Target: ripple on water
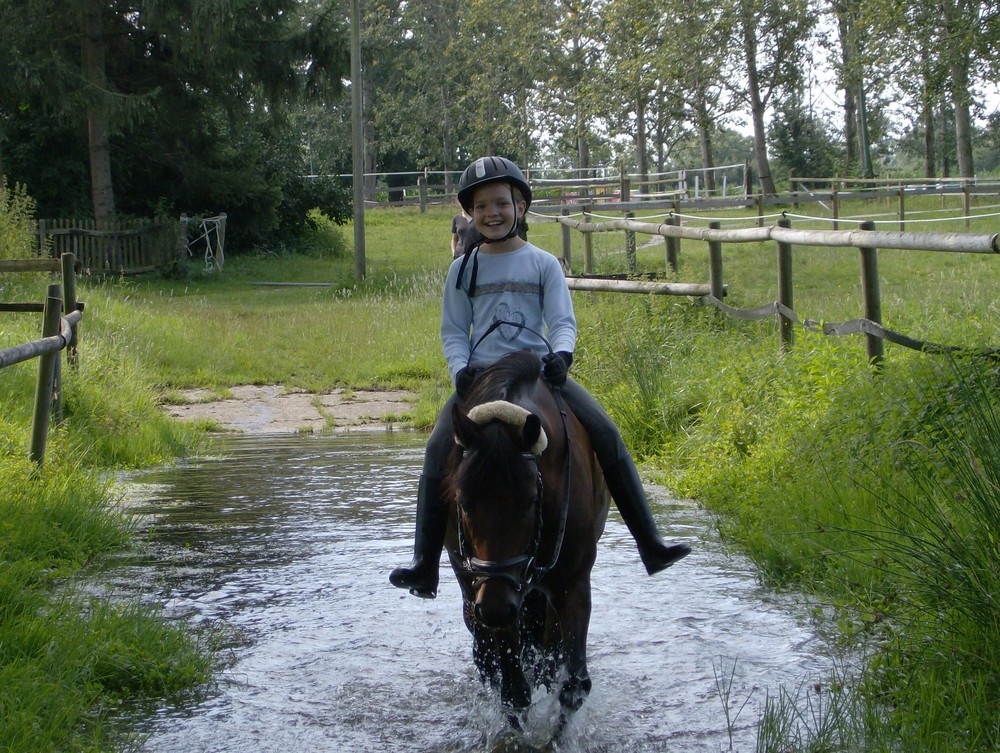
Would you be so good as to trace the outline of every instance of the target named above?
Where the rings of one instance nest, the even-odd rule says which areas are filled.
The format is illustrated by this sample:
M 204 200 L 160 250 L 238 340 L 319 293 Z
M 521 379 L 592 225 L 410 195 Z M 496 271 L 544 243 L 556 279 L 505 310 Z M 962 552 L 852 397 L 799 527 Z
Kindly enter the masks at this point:
M 127 559 L 109 577 L 109 587 L 162 603 L 195 621 L 222 624 L 235 635 L 231 664 L 207 698 L 188 707 L 164 709 L 143 723 L 145 753 L 247 753 L 315 751 L 486 751 L 503 723 L 495 701 L 480 686 L 471 663 L 471 642 L 462 622 L 458 586 L 446 572 L 436 601 L 417 600 L 387 584 L 387 572 L 410 556 L 414 494 L 422 460 L 423 437 L 406 433 L 327 436 L 291 435 L 225 438 L 217 456 L 137 475 L 129 491 L 129 506 L 154 523 L 146 550 Z M 768 689 L 796 688 L 827 675 L 831 663 L 799 600 L 760 588 L 749 561 L 722 548 L 707 516 L 695 506 L 670 499 L 661 489 L 651 489 L 657 518 L 667 537 L 689 541 L 693 554 L 663 574 L 647 578 L 618 514 L 612 513 L 594 571 L 589 663 L 595 689 L 569 730 L 565 749 L 591 753 L 619 751 L 724 751 L 748 751 L 754 750 L 754 729 Z M 554 702 L 539 693 L 531 717 L 542 738 Z M 729 731 L 720 690 L 728 691 L 731 717 L 747 702 Z

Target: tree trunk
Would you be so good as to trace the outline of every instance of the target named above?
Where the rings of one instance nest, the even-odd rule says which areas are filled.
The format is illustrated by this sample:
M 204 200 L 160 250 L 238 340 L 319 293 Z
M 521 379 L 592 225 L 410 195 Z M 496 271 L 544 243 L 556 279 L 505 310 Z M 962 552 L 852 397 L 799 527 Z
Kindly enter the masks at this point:
M 948 108 L 946 97 L 942 96 L 940 104 L 940 127 L 938 131 L 941 136 L 942 146 L 941 144 L 942 178 L 950 177 L 951 163 L 950 150 L 947 146 L 952 139 L 953 134 L 950 133 L 949 126 Z
M 924 123 L 925 173 L 925 177 L 933 179 L 936 175 L 936 144 L 933 106 L 931 102 L 925 102 L 922 111 L 922 116 Z
M 965 178 L 971 178 L 975 176 L 972 145 L 972 123 L 970 113 L 970 105 L 971 97 L 969 89 L 968 58 L 964 60 L 955 60 L 949 65 L 952 82 L 952 102 L 954 110 L 956 146 L 958 162 L 959 176 Z
M 778 194 L 772 177 L 767 153 L 764 120 L 764 109 L 760 95 L 758 77 L 755 60 L 748 58 L 748 81 L 750 89 L 750 96 L 753 131 L 753 147 L 755 162 L 758 172 L 758 179 L 763 194 L 772 196 Z
M 698 105 L 696 109 L 696 114 L 701 151 L 702 165 L 705 171 L 705 188 L 708 193 L 714 192 L 716 187 L 714 169 L 714 159 L 712 139 L 712 130 L 714 125 L 710 117 L 703 97 L 699 97 Z
M 110 230 L 114 228 L 115 202 L 112 179 L 110 144 L 110 121 L 107 97 L 109 90 L 106 71 L 106 52 L 101 13 L 101 3 L 97 0 L 87 0 L 83 6 L 84 33 L 82 37 L 81 60 L 84 75 L 92 91 L 86 107 L 92 199 L 95 225 L 98 230 Z
M 636 135 L 637 167 L 639 175 L 640 190 L 643 192 L 648 192 L 647 181 L 648 183 L 648 162 L 646 128 L 646 103 L 644 98 L 640 97 L 637 101 L 636 106 Z
M 850 172 L 859 161 L 858 152 L 858 106 L 856 92 L 859 88 L 855 71 L 856 63 L 856 47 L 853 36 L 851 17 L 852 9 L 848 2 L 832 2 L 837 21 L 842 55 L 841 68 L 842 85 L 844 90 L 844 124 L 846 169 Z
M 925 177 L 933 179 L 936 175 L 936 135 L 934 105 L 934 99 L 928 79 L 930 72 L 929 54 L 926 45 L 921 45 L 921 52 L 923 83 L 921 102 L 921 113 L 924 129 L 924 149 Z
M 778 194 L 772 177 L 767 153 L 764 120 L 764 107 L 761 96 L 759 76 L 756 58 L 757 50 L 755 30 L 749 20 L 743 22 L 743 38 L 747 77 L 748 96 L 751 109 L 751 116 L 753 127 L 754 155 L 761 190 L 763 194 L 772 196 Z

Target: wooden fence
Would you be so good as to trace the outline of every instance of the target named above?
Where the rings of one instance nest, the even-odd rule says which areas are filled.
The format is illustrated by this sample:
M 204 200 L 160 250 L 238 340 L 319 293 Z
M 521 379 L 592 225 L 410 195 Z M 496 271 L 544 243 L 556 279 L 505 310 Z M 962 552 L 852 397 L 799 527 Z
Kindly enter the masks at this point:
M 77 261 L 73 253 L 63 253 L 59 259 L 0 260 L 0 272 L 62 272 L 63 285 L 49 284 L 44 303 L 0 303 L 0 312 L 43 312 L 43 325 L 40 339 L 0 350 L 0 369 L 35 358 L 40 358 L 35 396 L 30 453 L 31 458 L 39 465 L 43 463 L 50 416 L 54 416 L 57 423 L 62 421 L 62 365 L 60 354 L 62 350 L 67 349 L 70 364 L 76 364 L 78 331 L 77 326 L 83 315 L 83 303 L 76 300 L 76 281 Z
M 570 230 L 575 229 L 587 239 L 594 233 L 624 231 L 629 272 L 635 272 L 635 233 L 663 236 L 667 243 L 667 264 L 675 270 L 679 241 L 685 239 L 703 242 L 707 245 L 709 261 L 709 280 L 707 284 L 583 278 L 568 278 L 570 288 L 577 289 L 696 296 L 699 304 L 712 306 L 730 316 L 747 320 L 777 317 L 781 348 L 793 345 L 793 325 L 797 324 L 832 335 L 864 333 L 868 362 L 878 370 L 884 363 L 884 339 L 911 349 L 936 353 L 966 350 L 962 347 L 926 342 L 886 328 L 882 324 L 882 312 L 878 270 L 878 249 L 924 250 L 951 253 L 1000 254 L 1000 234 L 991 234 L 878 231 L 871 222 L 863 222 L 857 230 L 792 230 L 790 220 L 782 219 L 772 226 L 731 229 L 722 229 L 717 221 L 710 222 L 708 227 L 681 226 L 675 217 L 664 223 L 641 222 L 631 218 L 594 222 L 561 216 L 541 219 L 563 225 L 563 264 L 570 269 Z M 841 323 L 821 323 L 800 319 L 794 311 L 792 250 L 795 245 L 859 249 L 862 290 L 862 317 Z M 722 250 L 723 244 L 772 242 L 776 244 L 779 300 L 753 309 L 738 309 L 726 305 Z M 990 348 L 987 353 L 1000 356 L 1000 348 Z
M 51 255 L 57 258 L 64 253 L 73 253 L 86 274 L 102 275 L 107 274 L 122 275 L 137 274 L 161 269 L 178 258 L 178 225 L 174 223 L 151 223 L 147 220 L 120 220 L 118 229 L 107 231 L 96 230 L 94 220 L 58 219 L 37 220 L 36 233 L 39 251 L 46 252 L 51 248 Z
M 600 207 L 613 208 L 617 211 L 654 211 L 693 212 L 754 208 L 762 225 L 765 214 L 775 207 L 797 207 L 802 204 L 820 204 L 829 212 L 836 230 L 842 202 L 851 199 L 894 199 L 898 205 L 899 230 L 905 230 L 907 198 L 924 195 L 959 196 L 967 217 L 976 196 L 1000 195 L 1000 180 L 972 178 L 914 179 L 859 179 L 832 177 L 816 178 L 790 177 L 791 190 L 775 196 L 765 196 L 752 190 L 749 179 L 749 168 L 743 165 L 727 165 L 719 168 L 713 177 L 714 189 L 708 190 L 707 171 L 695 169 L 653 174 L 644 177 L 612 168 L 599 167 L 568 177 L 559 177 L 560 171 L 541 169 L 526 172 L 534 192 L 532 211 L 543 214 L 591 212 Z M 424 212 L 431 206 L 457 203 L 458 172 L 426 171 L 420 172 L 367 174 L 366 179 L 376 182 L 375 193 L 365 202 L 368 207 L 417 206 Z M 337 176 L 350 182 L 351 175 Z

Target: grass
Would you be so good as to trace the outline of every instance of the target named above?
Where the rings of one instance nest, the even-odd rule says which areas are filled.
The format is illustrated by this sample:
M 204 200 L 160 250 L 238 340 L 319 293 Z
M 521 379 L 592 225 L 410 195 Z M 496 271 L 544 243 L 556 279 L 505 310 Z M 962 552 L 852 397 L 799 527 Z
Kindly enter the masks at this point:
M 996 366 L 992 361 L 945 360 L 888 346 L 885 372 L 876 377 L 867 367 L 862 337 L 832 338 L 797 328 L 795 348 L 779 350 L 775 323 L 734 321 L 682 299 L 574 293 L 580 331 L 574 373 L 612 413 L 647 474 L 714 510 L 723 536 L 752 555 L 764 580 L 813 592 L 835 608 L 844 645 L 868 647 L 863 673 L 831 679 L 823 706 L 809 690 L 783 690 L 769 700 L 760 729 L 761 750 L 987 751 L 1000 747 L 997 725 L 997 529 L 982 522 L 997 510 Z M 21 367 L 0 370 L 0 482 L 22 484 L 27 499 L 53 483 L 52 496 L 70 496 L 68 478 L 94 485 L 87 525 L 49 518 L 51 503 L 24 507 L 36 544 L 56 547 L 46 565 L 10 572 L 33 581 L 34 594 L 55 594 L 66 576 L 127 540 L 128 522 L 111 516 L 113 496 L 98 484 L 99 470 L 147 464 L 196 450 L 200 428 L 166 421 L 156 407 L 178 389 L 201 386 L 220 393 L 241 383 L 279 383 L 308 389 L 406 387 L 421 395 L 409 421 L 427 427 L 450 389 L 437 336 L 441 287 L 448 267 L 451 207 L 422 213 L 412 209 L 371 212 L 366 220 L 366 281 L 354 280 L 352 258 L 328 227 L 307 254 L 230 256 L 222 275 L 202 273 L 196 264 L 182 277 L 80 283 L 86 306 L 79 375 L 66 375 L 66 427 L 54 430 L 45 471 L 40 475 L 25 464 L 34 370 Z M 1000 276 L 996 257 L 921 252 L 882 252 L 879 263 L 886 323 L 910 335 L 951 344 L 996 346 L 1000 341 L 995 293 Z M 140 648 L 152 639 L 135 629 L 132 648 L 112 651 L 128 669 L 114 682 L 93 682 L 105 669 L 85 669 L 73 684 L 8 661 L 0 670 L 38 677 L 39 696 L 25 706 L 39 708 L 49 693 L 76 722 L 52 722 L 52 730 L 83 730 L 73 744 L 44 744 L 37 749 L 83 749 L 99 737 L 112 749 L 105 721 L 126 686 L 145 694 L 168 694 L 199 680 L 198 664 L 164 638 L 165 660 L 147 662 Z M 861 315 L 857 250 L 795 248 L 795 307 L 801 316 L 835 322 Z M 724 249 L 725 275 L 732 305 L 751 308 L 776 299 L 775 250 L 759 243 Z M 86 620 L 97 608 L 74 599 L 24 604 L 22 581 L 12 582 L 3 609 L 15 615 L 48 613 L 83 620 L 79 633 L 104 653 L 105 629 Z M 599 270 L 625 271 L 622 234 L 594 236 Z M 679 280 L 707 282 L 707 248 L 683 242 Z M 531 240 L 555 252 L 562 246 L 559 225 L 531 221 Z M 643 244 L 640 236 L 639 270 L 663 270 L 663 241 Z M 36 324 L 25 317 L 3 320 L 3 342 L 32 338 Z M 3 560 L 29 563 L 39 556 L 5 542 Z M 274 287 L 261 282 L 329 283 L 327 287 Z M 574 267 L 583 260 L 579 236 L 574 234 Z M 149 627 L 164 624 L 156 614 L 137 617 Z M 127 608 L 115 620 L 136 618 Z

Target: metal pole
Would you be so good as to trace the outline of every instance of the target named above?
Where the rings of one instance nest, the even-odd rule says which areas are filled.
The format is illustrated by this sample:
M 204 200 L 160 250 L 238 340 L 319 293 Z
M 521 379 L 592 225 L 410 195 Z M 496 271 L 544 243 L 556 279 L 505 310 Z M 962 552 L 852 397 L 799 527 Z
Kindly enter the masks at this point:
M 351 65 L 352 101 L 353 180 L 354 256 L 354 270 L 356 279 L 364 279 L 366 272 L 364 208 L 364 140 L 360 28 L 360 0 L 351 0 Z

